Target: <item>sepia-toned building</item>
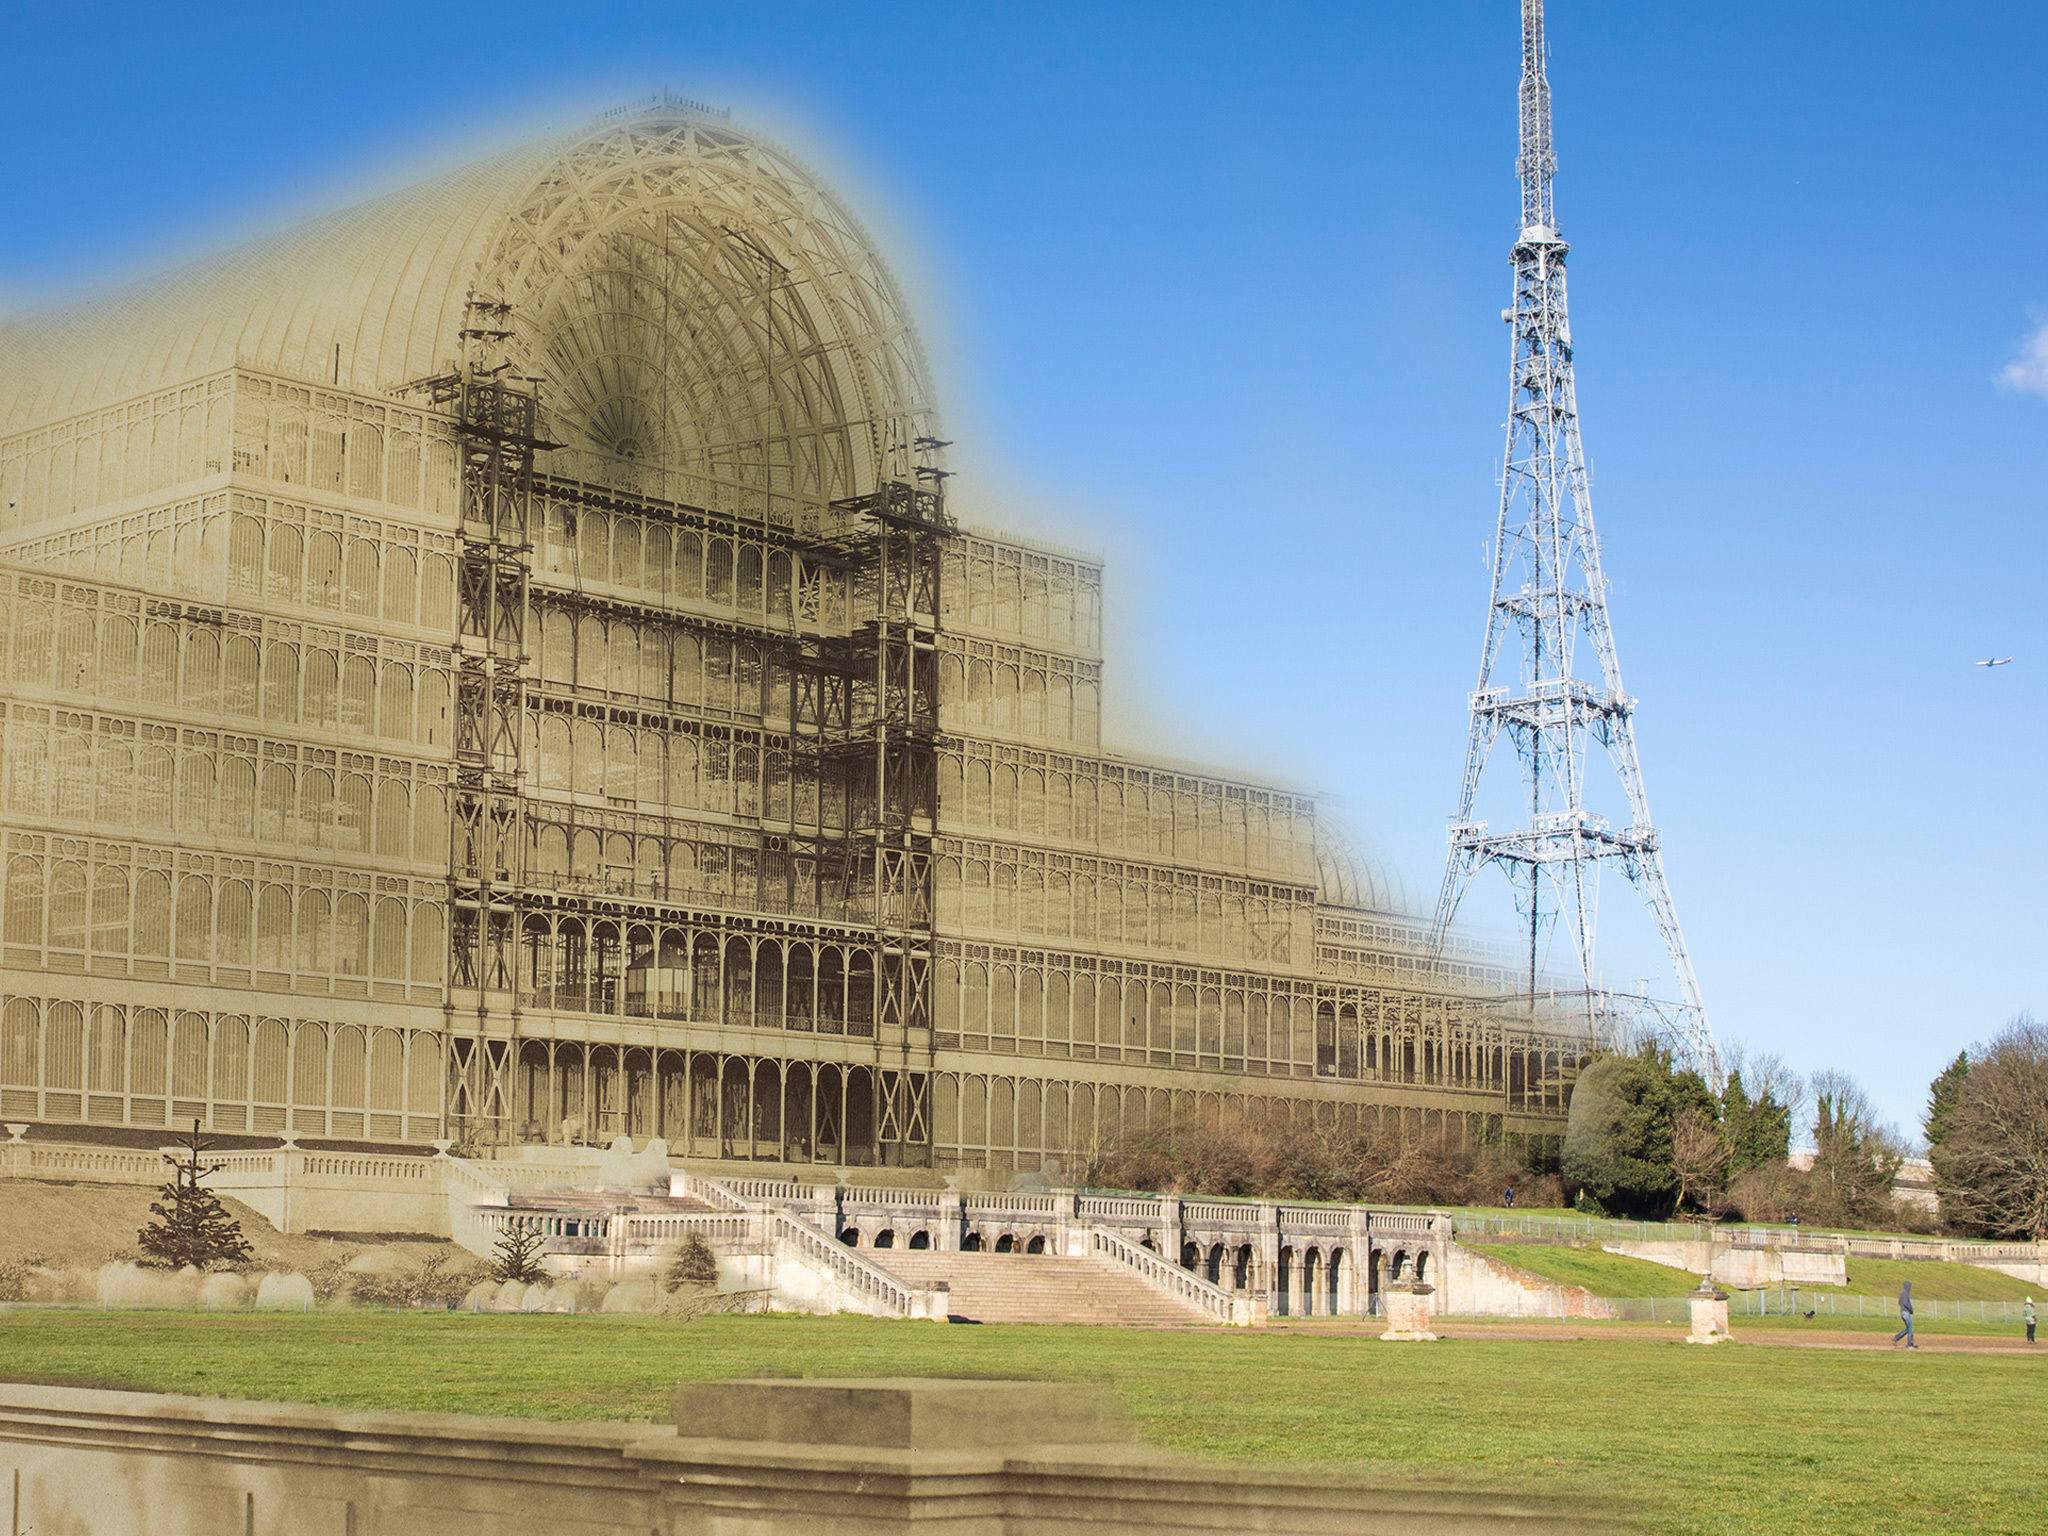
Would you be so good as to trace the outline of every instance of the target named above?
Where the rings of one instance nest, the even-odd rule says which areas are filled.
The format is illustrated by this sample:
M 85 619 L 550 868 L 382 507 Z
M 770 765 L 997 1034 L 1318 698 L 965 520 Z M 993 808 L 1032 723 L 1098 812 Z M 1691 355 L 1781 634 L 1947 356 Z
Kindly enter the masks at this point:
M 1511 985 L 1494 957 L 1469 948 L 1430 962 L 1425 930 L 1298 791 L 1103 750 L 1102 565 L 1090 556 L 955 522 L 926 364 L 898 287 L 855 217 L 803 165 L 709 110 L 667 99 L 0 333 L 0 663 L 4 694 L 0 1107 L 9 1122 L 212 1129 L 391 1144 L 650 1137 L 699 1157 L 1037 1169 L 1142 1126 L 1237 1108 L 1556 1135 L 1572 1039 L 1534 1034 L 1486 1000 Z

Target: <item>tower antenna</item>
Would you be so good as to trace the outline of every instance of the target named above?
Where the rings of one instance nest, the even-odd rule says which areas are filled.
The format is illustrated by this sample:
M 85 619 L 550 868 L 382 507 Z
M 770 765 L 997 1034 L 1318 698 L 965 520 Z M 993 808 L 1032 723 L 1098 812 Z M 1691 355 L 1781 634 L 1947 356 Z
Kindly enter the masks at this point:
M 1542 0 L 1523 0 L 1520 136 L 1521 226 L 1512 250 L 1513 305 L 1502 316 L 1512 327 L 1510 406 L 1486 635 L 1471 710 L 1468 749 L 1445 875 L 1432 929 L 1432 946 L 1439 954 L 1463 897 L 1480 868 L 1498 864 L 1510 878 L 1528 938 L 1527 1001 L 1532 1014 L 1543 991 L 1542 942 L 1546 926 L 1562 922 L 1573 944 L 1588 1024 L 1657 1033 L 1709 1079 L 1718 1075 L 1714 1042 L 1665 876 L 1659 840 L 1650 818 L 1632 725 L 1634 702 L 1623 689 L 1607 606 L 1576 406 L 1565 269 L 1568 246 L 1558 232 L 1553 200 L 1555 169 Z M 1607 993 L 1597 985 L 1594 958 L 1599 873 L 1608 862 L 1620 865 L 1643 900 L 1666 943 L 1678 996 L 1667 1003 Z M 1521 766 L 1526 824 L 1500 832 L 1474 817 L 1476 796 L 1494 744 L 1505 734 Z M 1602 745 L 1629 802 L 1629 824 L 1618 828 L 1586 809 L 1588 741 Z M 1574 670 L 1580 638 L 1589 640 L 1598 677 Z M 1511 635 L 1520 642 L 1519 676 L 1502 659 Z

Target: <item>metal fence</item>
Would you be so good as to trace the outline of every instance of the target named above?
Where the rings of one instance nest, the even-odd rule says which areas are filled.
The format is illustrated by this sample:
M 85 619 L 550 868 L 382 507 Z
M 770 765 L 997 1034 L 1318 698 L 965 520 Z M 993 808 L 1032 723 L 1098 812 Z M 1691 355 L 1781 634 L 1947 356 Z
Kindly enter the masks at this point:
M 1695 1223 L 1637 1222 L 1598 1218 L 1573 1218 L 1503 1215 L 1474 1215 L 1453 1214 L 1454 1232 L 1570 1239 L 1588 1241 L 1706 1241 L 1714 1229 Z
M 1731 1294 L 1730 1316 L 1863 1317 L 1896 1321 L 1898 1312 L 1895 1296 L 1844 1295 L 1801 1289 L 1769 1289 Z M 1958 1300 L 1915 1299 L 1915 1322 L 1954 1321 L 2020 1324 L 2023 1320 L 2024 1303 L 2008 1301 Z

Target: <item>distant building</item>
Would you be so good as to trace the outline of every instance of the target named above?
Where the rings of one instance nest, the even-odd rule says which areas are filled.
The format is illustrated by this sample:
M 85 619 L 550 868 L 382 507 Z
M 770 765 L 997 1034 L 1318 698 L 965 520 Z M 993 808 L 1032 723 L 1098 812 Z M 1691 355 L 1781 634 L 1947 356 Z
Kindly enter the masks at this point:
M 8 1120 L 269 1133 L 375 1143 L 665 1136 L 678 1152 L 732 1159 L 1040 1168 L 1162 1120 L 1243 1110 L 1556 1138 L 1580 1039 L 1493 1006 L 1509 976 L 1471 946 L 1432 962 L 1419 921 L 1297 790 L 1102 749 L 1101 565 L 1092 557 L 957 523 L 947 508 L 928 369 L 897 285 L 853 214 L 788 155 L 699 108 L 664 101 L 0 333 L 0 651 L 5 667 L 0 1103 Z

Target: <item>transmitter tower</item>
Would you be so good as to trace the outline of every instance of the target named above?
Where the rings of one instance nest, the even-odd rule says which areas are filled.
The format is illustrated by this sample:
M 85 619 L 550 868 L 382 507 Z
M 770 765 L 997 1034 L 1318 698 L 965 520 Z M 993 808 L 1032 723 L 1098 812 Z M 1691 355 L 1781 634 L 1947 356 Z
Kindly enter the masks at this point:
M 1713 1040 L 1666 878 L 1658 836 L 1651 821 L 1632 726 L 1635 701 L 1624 692 L 1607 604 L 1576 406 L 1566 282 L 1567 244 L 1558 231 L 1552 198 L 1555 169 L 1542 0 L 1523 0 L 1523 63 L 1520 87 L 1521 226 L 1512 250 L 1514 303 L 1501 316 L 1512 328 L 1510 405 L 1486 634 L 1471 708 L 1468 753 L 1431 940 L 1440 947 L 1477 872 L 1493 864 L 1508 874 L 1527 936 L 1527 1002 L 1582 1000 L 1588 1023 L 1606 1031 L 1657 1033 L 1709 1076 L 1716 1070 Z M 1617 997 L 1599 988 L 1594 958 L 1600 873 L 1610 862 L 1621 867 L 1647 906 L 1668 949 L 1677 997 Z M 1520 763 L 1525 823 L 1503 830 L 1475 818 L 1476 797 L 1494 746 L 1505 735 Z M 1603 747 L 1627 800 L 1628 822 L 1619 827 L 1587 808 L 1588 747 Z M 1583 991 L 1561 994 L 1543 986 L 1541 959 L 1545 930 L 1561 920 L 1572 942 Z

